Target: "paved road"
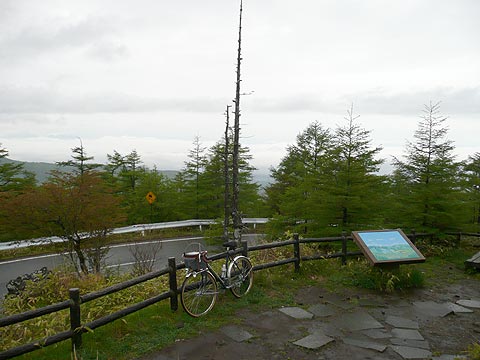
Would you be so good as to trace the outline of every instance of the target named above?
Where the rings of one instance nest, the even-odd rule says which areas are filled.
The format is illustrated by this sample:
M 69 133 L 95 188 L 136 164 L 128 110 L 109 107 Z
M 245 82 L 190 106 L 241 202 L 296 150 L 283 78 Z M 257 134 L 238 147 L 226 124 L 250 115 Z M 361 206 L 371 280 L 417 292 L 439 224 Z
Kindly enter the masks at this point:
M 52 254 L 12 260 L 0 262 L 0 300 L 7 293 L 6 284 L 11 280 L 23 275 L 40 269 L 45 266 L 50 270 L 68 262 L 69 261 L 65 254 L 63 255 Z M 138 243 L 135 245 L 144 253 L 152 253 L 156 252 L 156 260 L 155 269 L 166 267 L 169 257 L 175 257 L 180 261 L 182 253 L 186 250 L 187 246 L 199 243 L 205 244 L 202 237 L 191 237 L 185 238 L 153 241 Z M 134 263 L 134 258 L 132 254 L 133 244 L 122 244 L 111 246 L 107 258 L 107 266 L 111 268 L 117 268 L 121 271 L 126 271 L 131 268 Z M 259 235 L 243 235 L 244 239 L 250 242 L 254 240 Z

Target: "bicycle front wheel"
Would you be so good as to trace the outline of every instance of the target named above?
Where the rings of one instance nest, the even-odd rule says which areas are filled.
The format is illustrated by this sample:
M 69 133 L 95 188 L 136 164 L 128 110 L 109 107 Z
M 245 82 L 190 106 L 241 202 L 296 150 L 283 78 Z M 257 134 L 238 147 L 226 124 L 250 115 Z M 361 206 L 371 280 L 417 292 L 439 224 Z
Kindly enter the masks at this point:
M 243 296 L 248 293 L 253 283 L 253 272 L 252 265 L 250 261 L 247 257 L 243 256 L 238 256 L 231 262 L 227 272 L 227 276 L 229 279 L 230 289 L 232 293 L 235 297 L 239 298 Z
M 217 287 L 215 279 L 211 273 L 207 271 L 199 273 L 189 273 L 182 284 L 181 293 L 181 302 L 184 309 L 191 317 L 199 317 L 210 311 L 213 307 L 216 301 L 217 291 Z

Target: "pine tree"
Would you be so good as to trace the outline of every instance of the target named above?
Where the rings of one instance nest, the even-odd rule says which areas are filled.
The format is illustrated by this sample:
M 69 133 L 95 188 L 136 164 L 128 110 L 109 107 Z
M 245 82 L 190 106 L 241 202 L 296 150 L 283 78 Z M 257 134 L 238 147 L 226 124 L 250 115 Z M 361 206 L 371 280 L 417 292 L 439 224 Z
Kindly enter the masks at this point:
M 201 182 L 201 176 L 205 168 L 207 161 L 205 153 L 206 147 L 203 147 L 201 143 L 200 138 L 196 136 L 193 142 L 193 148 L 189 151 L 188 156 L 189 160 L 185 162 L 184 177 L 187 183 L 184 194 L 189 197 L 192 211 L 192 217 L 196 219 L 200 219 L 200 194 L 203 189 Z
M 269 204 L 273 211 L 295 223 L 299 222 L 319 222 L 325 205 L 324 198 L 324 186 L 331 155 L 330 151 L 333 146 L 333 138 L 329 130 L 322 127 L 320 123 L 314 122 L 307 127 L 303 132 L 297 135 L 296 144 L 288 147 L 287 154 L 281 161 L 277 168 L 270 171 L 275 182 L 266 189 Z
M 333 200 L 331 206 L 338 211 L 337 219 L 344 228 L 363 225 L 367 226 L 379 220 L 381 209 L 374 205 L 384 196 L 380 192 L 383 179 L 377 175 L 379 168 L 383 161 L 377 157 L 382 148 L 371 146 L 370 131 L 361 128 L 357 121 L 360 116 L 355 116 L 353 105 L 347 110 L 346 125 L 337 127 L 335 135 L 335 149 L 332 158 L 332 180 L 329 194 Z
M 8 162 L 1 161 L 0 164 L 0 193 L 12 191 L 17 192 L 35 185 L 35 176 L 31 173 L 24 170 L 24 165 L 21 163 L 17 164 Z M 2 147 L 0 142 L 0 161 L 5 160 L 8 155 L 8 151 Z
M 399 217 L 404 219 L 404 224 L 415 227 L 420 226 L 425 229 L 447 229 L 456 225 L 458 221 L 455 216 L 456 208 L 459 204 L 458 193 L 455 188 L 458 181 L 458 163 L 455 162 L 453 142 L 447 139 L 448 128 L 444 124 L 447 118 L 440 114 L 440 103 L 431 103 L 425 106 L 422 116 L 414 135 L 414 142 L 407 142 L 405 160 L 394 159 L 395 172 L 394 176 L 402 185 L 403 191 L 399 202 L 401 206 L 398 210 Z
M 71 156 L 71 160 L 60 162 L 56 162 L 57 165 L 64 167 L 73 167 L 73 172 L 80 176 L 89 171 L 94 170 L 102 166 L 99 164 L 91 163 L 89 162 L 95 158 L 93 156 L 89 157 L 86 152 L 83 146 L 81 139 L 80 140 L 80 146 L 75 147 L 71 149 L 73 154 Z
M 465 198 L 465 207 L 468 211 L 465 222 L 468 228 L 479 233 L 480 229 L 480 153 L 476 153 L 473 155 L 469 156 L 467 160 L 463 165 L 463 176 L 464 184 L 463 186 L 466 197 Z

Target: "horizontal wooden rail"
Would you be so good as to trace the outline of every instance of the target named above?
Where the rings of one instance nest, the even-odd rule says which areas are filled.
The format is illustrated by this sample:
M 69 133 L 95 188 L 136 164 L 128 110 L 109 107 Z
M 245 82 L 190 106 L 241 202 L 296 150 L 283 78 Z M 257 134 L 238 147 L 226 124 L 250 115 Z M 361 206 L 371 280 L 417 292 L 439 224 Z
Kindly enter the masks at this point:
M 253 270 L 256 271 L 274 267 L 288 264 L 293 263 L 294 263 L 298 260 L 295 258 L 287 258 L 289 259 L 285 259 L 273 262 L 257 265 L 253 266 Z
M 84 325 L 82 329 L 85 333 L 89 329 L 95 329 L 102 326 L 119 319 L 125 316 L 140 310 L 144 308 L 154 304 L 160 301 L 165 300 L 171 297 L 171 293 L 172 292 L 168 291 L 153 297 L 121 310 L 98 319 Z
M 71 303 L 70 300 L 67 300 L 62 302 L 50 305 L 37 309 L 32 310 L 18 314 L 11 315 L 0 319 L 0 327 L 7 326 L 22 322 L 39 317 L 45 315 L 60 311 L 69 308 Z
M 8 359 L 25 354 L 56 343 L 67 340 L 74 335 L 74 331 L 69 330 L 44 338 L 44 339 L 33 342 L 9 349 L 0 353 L 0 360 Z
M 167 268 L 161 270 L 145 274 L 133 279 L 117 284 L 111 286 L 101 290 L 84 295 L 80 297 L 82 302 L 85 303 L 107 295 L 126 289 L 130 287 L 153 279 L 169 273 L 169 269 Z

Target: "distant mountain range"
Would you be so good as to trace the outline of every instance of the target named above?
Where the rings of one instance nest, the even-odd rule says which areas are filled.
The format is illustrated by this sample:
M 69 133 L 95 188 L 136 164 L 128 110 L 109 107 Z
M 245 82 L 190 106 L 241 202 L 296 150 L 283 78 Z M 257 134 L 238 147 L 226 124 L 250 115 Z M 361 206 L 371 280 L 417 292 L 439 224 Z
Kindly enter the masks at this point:
M 31 172 L 35 175 L 36 179 L 39 184 L 46 182 L 49 176 L 51 171 L 56 170 L 69 170 L 69 167 L 61 167 L 55 164 L 43 162 L 24 162 L 10 159 L 6 158 L 0 158 L 0 164 L 6 163 L 23 164 L 25 170 Z M 253 180 L 262 186 L 267 186 L 271 181 L 271 177 L 267 174 L 254 172 L 253 176 L 254 178 Z M 157 170 L 162 174 L 167 177 L 173 179 L 179 171 L 175 170 Z

